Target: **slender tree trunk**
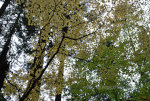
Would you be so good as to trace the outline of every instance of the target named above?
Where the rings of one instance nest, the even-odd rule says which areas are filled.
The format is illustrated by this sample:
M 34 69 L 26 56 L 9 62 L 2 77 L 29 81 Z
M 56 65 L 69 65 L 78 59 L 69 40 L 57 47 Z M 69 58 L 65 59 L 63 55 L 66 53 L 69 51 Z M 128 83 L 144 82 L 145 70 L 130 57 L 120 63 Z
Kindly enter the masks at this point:
M 33 64 L 30 72 L 30 76 L 29 81 L 27 87 L 27 92 L 29 87 L 30 89 L 30 86 L 34 83 L 33 80 L 37 78 L 39 74 L 37 71 L 41 71 L 42 69 L 44 58 L 42 55 L 34 59 L 34 63 Z M 34 101 L 38 101 L 40 93 L 41 81 L 42 80 L 38 80 L 35 85 L 35 86 L 32 90 L 29 95 L 22 100 L 21 98 L 20 101 L 27 101 L 31 100 Z M 38 60 L 39 58 L 41 62 L 38 62 Z
M 30 79 L 27 86 L 27 89 L 31 87 L 30 86 L 34 83 L 35 78 L 36 80 L 38 76 L 39 78 L 40 73 L 41 73 L 44 62 L 45 51 L 45 47 L 46 43 L 44 43 L 44 46 L 41 38 L 38 43 L 39 43 L 39 47 L 41 48 L 41 51 L 36 51 L 36 53 L 34 53 L 38 56 L 36 58 L 35 56 L 34 62 L 31 69 L 30 74 Z M 41 80 L 38 80 L 35 84 L 35 86 L 32 90 L 30 94 L 25 98 L 25 101 L 29 101 L 30 100 L 34 101 L 38 101 L 39 100 L 40 90 L 41 84 Z M 24 100 L 19 99 L 21 100 L 19 101 L 24 101 Z M 41 55 L 38 55 L 39 54 Z
M 9 64 L 7 58 L 7 53 L 8 53 L 11 40 L 13 34 L 14 34 L 16 26 L 20 17 L 21 11 L 18 15 L 17 19 L 16 19 L 15 23 L 10 32 L 10 34 L 7 40 L 1 53 L 0 54 L 0 91 L 3 86 L 3 83 L 9 69 Z
M 1 18 L 5 11 L 11 0 L 5 0 L 5 1 L 2 6 L 0 10 L 0 18 Z
M 57 94 L 59 95 L 56 95 L 55 101 L 61 101 L 61 94 Z
M 31 92 L 29 95 L 30 96 L 28 96 L 23 100 L 20 101 L 38 101 L 39 99 L 40 94 L 41 80 L 40 80 L 36 82 L 34 90 L 33 88 Z M 28 85 L 29 86 L 30 86 L 29 82 Z
M 9 48 L 9 44 L 7 44 L 8 40 L 5 45 L 2 52 L 1 51 L 0 60 L 0 91 L 3 86 L 4 80 L 7 74 L 7 72 L 9 69 L 9 64 L 7 60 L 7 55 Z
M 63 54 L 61 54 L 59 55 L 60 63 L 58 71 L 57 79 L 56 88 L 56 92 L 55 101 L 61 101 L 61 96 L 63 88 L 63 79 L 64 67 L 65 55 Z
M 118 96 L 117 92 L 114 92 L 115 97 L 115 101 L 120 101 L 118 100 Z
M 39 100 L 40 90 L 41 84 L 41 80 L 38 80 L 35 85 L 35 86 L 30 93 L 24 100 L 19 100 L 22 101 L 27 101 L 31 100 L 34 101 L 38 101 Z M 30 87 L 34 82 L 33 83 L 31 79 L 36 79 L 37 78 L 39 74 L 37 72 L 34 74 L 31 73 L 30 78 L 30 80 L 28 80 L 32 82 L 29 82 L 28 83 L 27 89 L 30 88 Z M 32 73 L 35 69 L 35 68 L 39 70 L 36 71 L 41 71 L 42 70 L 42 66 L 37 66 L 31 70 Z M 43 59 L 44 61 L 44 58 Z

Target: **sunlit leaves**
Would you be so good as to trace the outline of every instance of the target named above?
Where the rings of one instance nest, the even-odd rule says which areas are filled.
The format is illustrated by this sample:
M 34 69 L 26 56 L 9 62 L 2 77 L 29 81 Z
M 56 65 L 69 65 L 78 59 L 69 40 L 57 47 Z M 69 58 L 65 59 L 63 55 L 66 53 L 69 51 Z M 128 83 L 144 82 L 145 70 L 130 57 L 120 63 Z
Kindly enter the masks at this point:
M 63 89 L 64 89 L 65 85 L 70 85 L 72 97 L 78 96 L 79 99 L 87 100 L 93 97 L 100 98 L 98 97 L 106 98 L 110 97 L 114 100 L 117 100 L 123 96 L 124 89 L 124 85 L 128 85 L 129 78 L 128 80 L 122 76 L 126 75 L 131 76 L 131 72 L 129 68 L 133 69 L 135 67 L 138 72 L 136 73 L 144 73 L 148 71 L 149 63 L 149 32 L 148 28 L 138 26 L 139 21 L 141 20 L 139 16 L 142 16 L 142 10 L 135 8 L 139 5 L 135 3 L 128 0 L 124 1 L 125 0 L 88 0 L 90 1 L 82 0 L 26 0 L 24 5 L 26 12 L 26 17 L 29 19 L 28 24 L 31 25 L 37 26 L 39 31 L 33 39 L 34 40 L 33 47 L 34 52 L 31 57 L 35 59 L 31 59 L 32 67 L 30 67 L 28 78 L 21 78 L 26 81 L 29 80 L 27 87 L 28 88 L 21 93 L 27 92 L 32 86 L 35 82 L 38 83 L 32 87 L 35 88 L 31 91 L 28 98 L 31 100 L 33 100 L 32 98 L 36 97 L 34 100 L 38 100 L 38 95 L 40 90 L 48 89 L 50 91 L 50 95 L 53 96 L 57 94 L 61 94 Z M 64 70 L 67 66 L 65 65 L 73 58 L 77 58 L 73 61 L 78 60 L 75 65 L 69 65 L 72 70 L 70 78 L 64 80 Z M 140 81 L 144 84 L 146 79 L 148 81 L 148 74 L 142 76 Z M 141 91 L 145 91 L 146 84 L 145 86 L 141 87 Z M 11 80 L 15 85 L 15 78 Z M 45 75 L 41 74 L 44 69 Z M 132 70 L 132 74 L 136 71 Z M 107 89 L 109 87 L 112 89 Z M 39 87 L 42 86 L 43 88 Z
M 139 98 L 142 99 L 142 98 L 148 100 L 147 96 L 142 96 L 149 90 L 146 90 L 145 87 L 148 89 L 149 82 L 148 81 L 149 79 L 148 74 L 149 76 L 149 71 L 147 68 L 149 64 L 149 47 L 148 49 L 149 43 L 149 35 L 146 29 L 141 28 L 138 24 L 138 21 L 142 20 L 141 18 L 136 15 L 138 14 L 142 14 L 142 12 L 136 9 L 137 5 L 138 4 L 130 4 L 129 1 L 117 1 L 120 3 L 114 7 L 112 13 L 114 15 L 107 16 L 106 22 L 107 20 L 108 22 L 113 24 L 110 26 L 108 25 L 104 27 L 107 28 L 106 32 L 107 32 L 100 40 L 99 46 L 95 49 L 95 53 L 92 58 L 88 61 L 83 61 L 79 60 L 76 65 L 74 71 L 74 77 L 79 77 L 73 83 L 70 87 L 72 96 L 78 98 L 78 97 L 82 99 L 81 95 L 82 95 L 81 91 L 85 88 L 83 87 L 76 89 L 75 88 L 78 84 L 81 85 L 80 82 L 88 82 L 86 86 L 88 86 L 87 89 L 93 89 L 97 88 L 99 92 L 97 95 L 100 93 L 104 94 L 97 99 L 99 100 L 104 97 L 106 98 L 110 98 L 113 100 L 119 100 L 119 98 L 126 99 L 127 96 L 125 95 L 126 93 L 130 91 L 125 92 L 125 91 L 130 89 L 129 85 L 133 86 L 128 83 L 133 80 L 132 77 L 133 77 L 139 73 L 141 75 L 140 80 L 140 86 L 142 86 L 139 90 L 140 90 L 140 94 Z M 116 87 L 113 89 L 99 89 L 96 87 L 94 88 L 95 85 L 89 85 L 94 82 L 94 78 L 91 82 L 89 78 L 93 78 L 93 75 L 98 76 L 96 79 L 97 85 L 95 86 L 106 87 Z M 90 98 L 94 95 L 90 95 L 85 93 L 89 93 L 85 91 L 84 95 L 86 95 Z M 106 42 L 111 42 L 114 44 L 108 46 Z M 84 81 L 80 80 L 80 78 L 84 78 Z M 133 96 L 137 99 L 139 97 Z M 134 71 L 136 67 L 137 71 Z M 131 11 L 130 13 L 131 9 L 133 9 L 132 12 Z M 146 54 L 148 56 L 143 56 Z M 137 54 L 138 52 L 139 50 L 139 54 Z M 76 91 L 77 89 L 78 93 Z M 124 92 L 124 94 L 121 92 Z M 88 87 L 90 86 L 91 88 Z

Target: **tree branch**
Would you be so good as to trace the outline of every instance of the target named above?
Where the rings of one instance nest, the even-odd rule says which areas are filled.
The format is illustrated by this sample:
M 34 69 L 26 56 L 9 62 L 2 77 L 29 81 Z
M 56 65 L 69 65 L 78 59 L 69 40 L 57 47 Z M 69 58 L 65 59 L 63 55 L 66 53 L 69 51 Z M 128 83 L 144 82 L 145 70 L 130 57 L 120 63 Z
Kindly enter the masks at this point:
M 25 97 L 26 99 L 32 90 L 32 88 L 33 90 L 36 84 L 41 78 L 43 75 L 45 71 L 48 67 L 49 65 L 52 61 L 59 51 L 65 38 L 63 33 L 62 39 L 57 49 L 57 50 L 50 59 L 43 70 L 42 70 L 40 75 L 38 75 L 40 76 L 35 79 L 30 79 L 33 80 L 33 84 L 32 82 L 31 86 L 28 86 L 31 88 L 28 88 L 24 94 L 20 99 L 19 101 L 24 101 L 25 99 Z
M 8 80 L 6 76 L 6 79 L 10 85 L 14 87 L 15 89 L 16 87 L 17 92 L 18 90 L 19 97 L 20 99 L 20 95 L 19 92 L 22 90 L 20 89 L 15 85 Z
M 99 29 L 104 26 L 106 25 L 104 24 L 100 26 L 99 26 L 96 31 L 93 32 L 82 36 L 77 38 L 73 38 L 71 37 L 65 36 L 65 38 L 76 41 L 84 38 L 90 36 L 88 35 L 96 34 L 96 33 L 98 30 Z M 126 20 L 115 21 L 117 22 L 114 21 L 110 24 L 109 25 L 119 22 L 122 22 L 127 20 L 125 19 Z
M 77 41 L 75 40 L 79 40 L 83 38 L 88 37 L 88 36 L 96 33 L 98 29 L 97 30 L 93 32 L 82 36 L 78 38 L 73 38 L 66 36 L 64 37 L 68 39 L 69 39 Z

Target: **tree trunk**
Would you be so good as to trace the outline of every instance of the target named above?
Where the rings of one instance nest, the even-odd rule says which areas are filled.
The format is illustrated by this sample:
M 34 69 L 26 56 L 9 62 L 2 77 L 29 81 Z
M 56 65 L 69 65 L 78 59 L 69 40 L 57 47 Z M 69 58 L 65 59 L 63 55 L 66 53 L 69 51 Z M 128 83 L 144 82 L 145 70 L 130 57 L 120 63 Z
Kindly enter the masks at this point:
M 9 46 L 11 41 L 12 35 L 14 34 L 16 26 L 20 17 L 21 11 L 18 15 L 17 19 L 16 19 L 15 23 L 10 32 L 10 34 L 6 42 L 2 51 L 0 55 L 0 91 L 3 86 L 3 83 L 9 69 L 9 64 L 7 58 L 7 54 L 9 50 Z
M 5 11 L 7 7 L 11 0 L 5 0 L 5 1 L 0 10 L 0 18 L 1 18 Z
M 61 95 L 63 88 L 63 81 L 64 83 L 63 79 L 64 67 L 65 55 L 63 54 L 59 54 L 60 63 L 58 71 L 57 79 L 56 84 L 56 92 L 55 101 L 61 101 Z
M 7 41 L 2 52 L 0 56 L 0 92 L 2 87 L 3 87 L 4 80 L 7 74 L 7 72 L 9 69 L 9 64 L 7 60 L 7 55 L 9 48 L 9 43 L 7 46 Z M 5 46 L 6 46 L 6 47 L 5 48 Z
M 55 101 L 61 101 L 61 94 L 57 94 L 59 95 L 56 95 Z
M 31 93 L 23 100 L 20 101 L 38 101 L 39 99 L 40 94 L 41 80 L 40 80 L 38 81 L 37 82 L 34 89 L 32 89 Z M 28 85 L 29 87 L 29 84 Z
M 2 93 L 0 93 L 0 101 L 7 101 L 4 97 Z
M 30 89 L 30 87 L 34 82 L 35 84 L 35 86 L 34 87 L 27 97 L 26 96 L 23 100 L 19 99 L 21 100 L 19 101 L 24 101 L 25 98 L 25 101 L 30 101 L 28 100 L 37 101 L 39 100 L 40 90 L 41 84 L 41 80 L 39 80 L 35 82 L 33 81 L 38 78 L 42 70 L 42 69 L 44 62 L 45 50 L 45 46 L 46 44 L 43 45 L 42 39 L 40 39 L 38 43 L 39 43 L 39 47 L 41 48 L 41 51 L 36 51 L 36 53 L 35 53 L 37 57 L 35 57 L 34 62 L 31 69 L 30 74 L 30 79 L 27 86 L 27 90 L 26 90 L 27 92 L 29 87 Z

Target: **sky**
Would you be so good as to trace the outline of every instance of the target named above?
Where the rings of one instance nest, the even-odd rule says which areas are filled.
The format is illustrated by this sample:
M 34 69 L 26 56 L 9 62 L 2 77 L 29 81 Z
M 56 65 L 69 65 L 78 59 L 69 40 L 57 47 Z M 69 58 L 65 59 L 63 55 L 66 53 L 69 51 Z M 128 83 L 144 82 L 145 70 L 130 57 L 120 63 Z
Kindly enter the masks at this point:
M 0 3 L 0 8 L 2 6 L 3 2 L 1 0 Z

